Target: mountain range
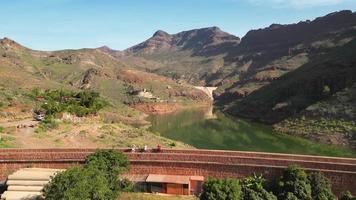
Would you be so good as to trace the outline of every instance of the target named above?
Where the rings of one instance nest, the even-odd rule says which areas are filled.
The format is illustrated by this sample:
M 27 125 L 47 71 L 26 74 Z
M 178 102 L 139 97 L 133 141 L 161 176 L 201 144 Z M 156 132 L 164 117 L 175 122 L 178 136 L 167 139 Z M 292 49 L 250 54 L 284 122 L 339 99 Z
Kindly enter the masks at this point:
M 210 86 L 218 87 L 214 95 L 216 104 L 224 111 L 232 115 L 250 118 L 274 125 L 275 129 L 290 134 L 303 131 L 305 137 L 311 137 L 317 140 L 328 134 L 337 139 L 323 142 L 353 145 L 356 138 L 356 124 L 352 123 L 356 118 L 356 108 L 354 93 L 356 77 L 356 13 L 344 10 L 314 19 L 286 25 L 273 24 L 268 27 L 250 31 L 241 38 L 225 32 L 216 27 L 202 28 L 171 34 L 161 30 L 154 33 L 152 37 L 143 42 L 122 51 L 114 50 L 106 46 L 93 49 L 68 50 L 49 52 L 31 50 L 7 38 L 0 40 L 0 53 L 1 77 L 0 84 L 4 87 L 27 87 L 31 81 L 31 86 L 89 88 L 98 89 L 115 101 L 121 102 L 128 100 L 126 96 L 114 95 L 114 90 L 124 92 L 129 85 L 135 87 L 153 87 L 158 97 L 165 98 L 173 94 L 182 96 L 184 90 L 191 85 Z M 327 124 L 335 121 L 336 125 L 328 130 L 322 128 L 300 131 L 300 127 L 291 125 L 296 119 L 303 119 L 305 123 L 309 120 L 325 120 Z M 321 112 L 332 98 L 347 98 L 347 100 L 339 101 L 341 106 L 335 109 L 333 113 Z M 205 99 L 197 90 L 195 94 L 185 94 L 183 98 L 194 99 Z M 177 91 L 168 92 L 165 87 L 172 84 Z M 160 86 L 156 80 L 166 80 L 167 84 Z M 320 137 L 313 137 L 319 133 Z

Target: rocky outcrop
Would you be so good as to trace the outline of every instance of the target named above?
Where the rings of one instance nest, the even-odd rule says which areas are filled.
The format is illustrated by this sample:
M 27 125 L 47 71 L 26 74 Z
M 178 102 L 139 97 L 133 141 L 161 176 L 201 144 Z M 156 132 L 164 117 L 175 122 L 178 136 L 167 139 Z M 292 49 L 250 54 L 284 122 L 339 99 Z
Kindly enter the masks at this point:
M 173 47 L 172 40 L 173 37 L 167 33 L 163 31 L 157 31 L 152 37 L 144 42 L 134 46 L 126 50 L 125 49 L 125 53 L 130 54 L 149 54 L 157 52 L 161 52 L 165 50 L 169 49 Z
M 326 37 L 330 37 L 333 32 L 340 33 L 340 31 L 353 27 L 356 23 L 356 14 L 348 10 L 344 10 L 346 11 L 335 12 L 322 17 L 317 18 L 312 21 L 308 20 L 299 22 L 300 23 L 286 25 L 274 24 L 264 29 L 252 30 L 247 33 L 245 37 L 243 37 L 241 43 L 239 47 L 240 48 L 250 51 L 255 50 L 264 50 L 267 48 L 286 48 L 294 46 L 298 44 L 308 42 L 312 40 L 319 40 Z
M 195 30 L 185 31 L 171 35 L 166 32 L 160 30 L 154 33 L 152 37 L 144 42 L 125 50 L 126 54 L 132 55 L 139 54 L 139 55 L 146 54 L 161 53 L 166 50 L 171 51 L 182 51 L 187 50 L 192 51 L 194 55 L 208 56 L 217 55 L 227 51 L 231 47 L 239 43 L 240 39 L 237 37 L 222 31 L 217 27 L 209 27 L 211 28 L 193 29 Z
M 85 89 L 90 88 L 91 84 L 91 83 L 93 80 L 95 76 L 101 76 L 101 74 L 102 74 L 100 70 L 93 68 L 89 68 L 91 69 L 86 70 L 86 72 L 85 72 L 81 81 L 81 85 L 80 88 Z
M 19 44 L 13 40 L 9 39 L 11 38 L 4 37 L 3 39 L 0 39 L 0 48 L 2 48 L 6 50 L 10 49 L 15 50 L 23 50 L 28 49 L 23 46 Z
M 240 44 L 230 51 L 224 59 L 224 65 L 217 73 L 210 75 L 209 83 L 214 83 L 214 80 L 224 80 L 225 84 L 221 84 L 224 90 L 218 98 L 221 104 L 240 101 L 256 91 L 262 90 L 273 82 L 283 82 L 278 81 L 282 76 L 294 71 L 306 65 L 313 65 L 318 62 L 323 55 L 328 54 L 336 48 L 343 46 L 347 44 L 356 37 L 356 13 L 349 11 L 339 11 L 316 19 L 312 21 L 305 21 L 294 24 L 283 25 L 277 24 L 273 24 L 267 28 L 249 31 L 242 39 Z M 236 92 L 241 93 L 240 91 L 248 91 L 246 95 L 237 95 Z M 338 57 L 333 60 L 342 59 L 343 55 Z M 281 102 L 274 102 L 276 104 Z
M 132 104 L 131 107 L 132 107 L 143 112 L 147 114 L 159 115 L 173 113 L 181 109 L 181 106 L 175 103 L 135 103 L 137 104 Z

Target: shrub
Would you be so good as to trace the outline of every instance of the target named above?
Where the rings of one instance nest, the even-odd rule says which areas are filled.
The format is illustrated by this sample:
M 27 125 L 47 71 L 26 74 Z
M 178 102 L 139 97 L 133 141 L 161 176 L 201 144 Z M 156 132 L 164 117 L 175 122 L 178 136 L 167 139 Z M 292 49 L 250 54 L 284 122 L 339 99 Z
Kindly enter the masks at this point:
M 44 120 L 40 122 L 39 127 L 34 131 L 39 134 L 40 133 L 44 133 L 48 131 L 46 130 L 53 129 L 54 129 L 58 127 L 58 122 L 51 116 L 46 116 Z
M 340 199 L 341 200 L 356 200 L 356 197 L 352 195 L 350 191 L 346 191 L 342 193 Z
M 68 112 L 76 115 L 81 117 L 90 114 L 95 114 L 101 109 L 107 105 L 105 101 L 100 98 L 100 94 L 96 92 L 92 91 L 84 91 L 76 92 L 61 90 L 49 90 L 41 91 L 37 89 L 32 91 L 32 92 L 29 96 L 35 99 L 38 97 L 44 98 L 44 103 L 42 103 L 41 108 L 45 110 L 47 115 L 53 115 L 60 112 Z
M 50 116 L 46 116 L 44 120 L 42 122 L 41 120 L 40 126 L 41 126 L 46 129 L 53 129 L 58 127 L 58 123 L 57 122 L 54 118 Z
M 242 199 L 242 195 L 241 188 L 239 181 L 236 179 L 221 179 L 209 178 L 208 180 L 204 182 L 203 187 L 203 191 L 200 198 L 202 200 L 230 200 L 228 199 L 240 200 Z
M 129 162 L 125 155 L 116 151 L 112 150 L 100 150 L 90 155 L 86 158 L 85 165 L 86 168 L 94 168 L 99 170 L 100 171 L 104 172 L 105 175 L 108 181 L 109 181 L 110 189 L 114 190 L 118 190 L 119 182 L 119 175 L 123 172 L 129 169 Z
M 129 165 L 127 158 L 121 153 L 111 150 L 100 150 L 95 153 L 87 157 L 85 166 L 81 168 L 79 167 L 72 168 L 58 174 L 44 187 L 43 192 L 45 199 L 50 200 L 59 200 L 57 199 L 66 200 L 116 200 L 120 191 L 132 191 L 134 185 L 126 179 L 119 181 L 119 174 L 125 170 L 127 170 Z
M 133 182 L 132 182 L 129 180 L 125 178 L 126 179 L 122 179 L 120 182 L 119 186 L 121 191 L 124 192 L 133 192 L 134 190 L 134 186 Z
M 330 93 L 331 90 L 329 86 L 327 85 L 326 84 L 323 88 L 323 94 L 326 94 Z
M 4 127 L 0 126 L 0 133 L 3 133 L 4 131 Z
M 310 200 L 312 199 L 311 194 L 311 187 L 309 183 L 307 175 L 304 170 L 298 167 L 293 165 L 294 166 L 290 166 L 283 172 L 283 176 L 280 179 L 278 183 L 278 189 L 277 193 L 278 195 L 278 199 L 283 200 L 301 199 L 306 200 Z
M 336 199 L 332 192 L 331 187 L 330 181 L 321 173 L 319 172 L 317 173 L 313 173 L 309 174 L 308 178 L 311 186 L 311 193 L 313 200 L 334 200 Z
M 95 200 L 115 200 L 116 198 L 115 194 L 110 190 L 108 181 L 105 177 L 105 174 L 101 171 L 91 168 L 72 168 L 58 174 L 53 178 L 49 184 L 45 185 L 43 190 L 43 194 L 46 200 L 82 200 L 86 199 Z
M 245 178 L 242 182 L 243 199 L 246 200 L 277 200 L 277 198 L 272 192 L 268 192 L 265 188 L 265 179 L 261 176 L 263 175 L 258 176 L 254 174 L 255 175 Z

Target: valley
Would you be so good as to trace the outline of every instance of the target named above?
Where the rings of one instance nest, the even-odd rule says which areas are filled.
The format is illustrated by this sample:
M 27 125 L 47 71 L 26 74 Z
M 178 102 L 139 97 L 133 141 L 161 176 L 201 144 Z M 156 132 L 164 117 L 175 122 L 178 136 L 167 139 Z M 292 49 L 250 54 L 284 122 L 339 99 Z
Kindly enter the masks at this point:
M 241 38 L 223 31 L 217 27 L 212 27 L 190 30 L 172 34 L 160 30 L 156 32 L 147 40 L 124 50 L 114 50 L 106 46 L 101 47 L 72 50 L 46 51 L 32 50 L 8 38 L 0 39 L 0 147 L 30 148 L 34 146 L 43 148 L 47 147 L 108 147 L 155 146 L 159 144 L 167 148 L 199 148 L 272 152 L 354 157 L 356 141 L 356 108 L 355 103 L 356 59 L 356 14 L 351 11 L 340 11 L 314 19 L 286 25 L 274 24 L 262 29 L 252 30 Z M 51 128 L 43 129 L 43 122 L 32 122 L 34 111 L 43 105 L 43 98 L 40 94 L 47 91 L 67 92 L 96 91 L 107 104 L 97 112 L 82 116 L 76 116 L 71 107 L 58 112 L 61 116 L 55 116 L 56 126 Z M 219 111 L 213 114 L 211 104 Z M 33 91 L 41 92 L 33 96 Z

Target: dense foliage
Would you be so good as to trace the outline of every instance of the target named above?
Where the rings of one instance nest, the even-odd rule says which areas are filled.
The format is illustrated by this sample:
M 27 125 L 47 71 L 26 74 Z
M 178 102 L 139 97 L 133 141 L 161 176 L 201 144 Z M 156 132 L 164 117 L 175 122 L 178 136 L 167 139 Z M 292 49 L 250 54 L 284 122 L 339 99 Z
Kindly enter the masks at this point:
M 254 175 L 251 176 L 244 179 L 243 179 L 242 183 L 243 197 L 244 200 L 277 200 L 277 198 L 273 193 L 266 190 L 265 187 L 266 186 L 265 184 L 266 182 L 262 175 L 258 176 L 254 174 Z
M 123 171 L 128 169 L 129 163 L 126 157 L 122 154 L 116 151 L 110 150 L 101 150 L 87 157 L 85 167 L 74 167 L 58 174 L 44 187 L 43 193 L 46 200 L 59 200 L 57 199 L 66 200 L 116 200 L 120 191 L 128 191 L 132 185 L 128 180 L 120 181 L 119 176 Z
M 350 191 L 346 191 L 342 193 L 340 199 L 341 200 L 356 200 L 356 196 L 353 196 Z
M 254 174 L 252 176 L 245 178 L 240 181 L 236 179 L 222 179 L 222 180 L 211 178 L 206 181 L 203 185 L 203 192 L 201 195 L 200 199 L 205 200 L 278 200 L 334 200 L 336 199 L 332 192 L 329 180 L 321 173 L 311 173 L 308 175 L 302 168 L 293 165 L 287 168 L 279 179 L 267 183 L 263 176 Z M 343 200 L 356 200 L 350 192 L 345 192 L 341 198 Z
M 322 173 L 318 172 L 319 173 L 313 173 L 309 174 L 308 178 L 311 186 L 311 190 L 312 198 L 314 200 L 334 200 L 336 199 L 333 194 L 331 189 L 331 185 L 329 181 Z
M 52 200 L 56 200 L 60 199 L 67 200 L 93 200 L 116 199 L 114 198 L 106 198 L 114 195 L 108 186 L 108 181 L 105 177 L 104 173 L 96 169 L 91 168 L 82 169 L 84 168 L 73 168 L 61 173 L 54 177 L 50 183 L 44 187 L 44 193 L 45 199 Z
M 109 186 L 111 190 L 118 190 L 119 184 L 119 179 L 118 174 L 120 174 L 129 168 L 129 162 L 125 155 L 124 155 L 113 150 L 100 150 L 93 154 L 86 157 L 85 168 L 94 168 L 104 172 L 106 178 L 109 182 Z
M 283 200 L 298 200 L 296 199 L 310 200 L 312 199 L 311 192 L 311 187 L 308 181 L 308 178 L 306 172 L 302 169 L 296 166 L 289 166 L 283 173 L 283 175 L 278 182 L 278 189 L 277 193 L 278 195 L 278 199 Z
M 31 94 L 32 98 L 41 99 L 40 109 L 43 109 L 47 115 L 53 115 L 57 113 L 64 112 L 68 112 L 75 115 L 80 116 L 85 116 L 91 114 L 95 114 L 106 105 L 106 102 L 100 97 L 99 93 L 92 91 L 88 91 L 86 90 L 77 92 L 61 90 L 48 90 L 42 91 L 38 89 L 34 89 Z
M 238 200 L 242 199 L 242 195 L 241 186 L 238 180 L 234 179 L 221 179 L 209 178 L 208 180 L 204 182 L 203 187 L 203 192 L 201 195 L 200 199 L 203 200 Z

